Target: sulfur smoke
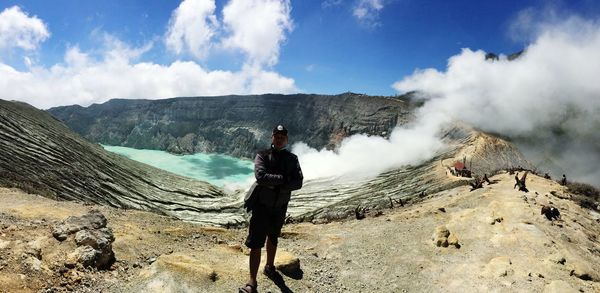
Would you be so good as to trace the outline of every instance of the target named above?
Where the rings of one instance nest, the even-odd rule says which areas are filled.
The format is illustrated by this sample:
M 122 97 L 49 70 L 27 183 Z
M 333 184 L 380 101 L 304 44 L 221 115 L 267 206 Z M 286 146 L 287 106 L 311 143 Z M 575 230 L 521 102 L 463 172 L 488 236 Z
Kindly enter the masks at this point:
M 386 170 L 406 165 L 419 163 L 430 158 L 445 146 L 438 137 L 441 126 L 451 120 L 461 120 L 484 131 L 507 137 L 523 151 L 528 159 L 543 172 L 548 172 L 555 178 L 566 174 L 571 179 L 600 185 L 600 23 L 575 17 L 571 17 L 559 23 L 538 26 L 532 41 L 518 58 L 510 60 L 501 54 L 498 60 L 484 58 L 487 52 L 463 49 L 461 53 L 450 58 L 445 71 L 433 69 L 418 70 L 393 85 L 399 92 L 418 91 L 425 101 L 414 124 L 395 129 L 388 140 L 382 138 L 357 135 L 345 139 L 337 151 L 319 150 L 313 149 L 302 143 L 294 144 L 293 151 L 298 154 L 307 179 L 329 177 L 372 177 Z
M 372 178 L 385 171 L 398 167 L 408 165 L 415 165 L 433 157 L 439 151 L 446 147 L 439 137 L 439 125 L 448 121 L 446 115 L 419 115 L 418 119 L 412 123 L 403 127 L 396 127 L 390 135 L 389 139 L 361 134 L 354 135 L 343 140 L 337 150 L 316 150 L 303 143 L 295 143 L 291 151 L 298 155 L 306 179 L 326 178 L 340 180 L 352 180 Z
M 485 52 L 466 49 L 449 59 L 447 69 L 442 72 L 433 69 L 419 70 L 393 85 L 399 92 L 418 91 L 430 98 L 425 105 L 424 114 L 434 109 L 448 113 L 478 128 L 507 137 L 517 144 L 529 160 L 543 172 L 548 172 L 557 177 L 565 173 L 570 178 L 600 186 L 600 22 L 571 17 L 560 23 L 542 25 L 534 40 L 519 57 L 513 60 L 500 56 L 499 60 L 486 60 Z

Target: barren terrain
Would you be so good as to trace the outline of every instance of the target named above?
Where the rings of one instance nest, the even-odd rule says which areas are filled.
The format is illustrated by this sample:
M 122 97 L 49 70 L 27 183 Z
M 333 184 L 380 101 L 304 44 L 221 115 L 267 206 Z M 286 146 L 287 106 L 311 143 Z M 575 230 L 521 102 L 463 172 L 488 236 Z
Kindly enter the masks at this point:
M 364 220 L 348 220 L 323 224 L 299 223 L 285 225 L 279 253 L 283 262 L 296 258 L 300 261 L 300 271 L 284 274 L 277 284 L 261 275 L 259 281 L 259 292 L 422 292 L 443 291 L 460 292 L 600 292 L 600 246 L 599 242 L 600 216 L 597 211 L 582 208 L 569 199 L 569 194 L 557 183 L 530 174 L 528 178 L 529 193 L 517 192 L 511 175 L 504 173 L 491 178 L 495 183 L 471 192 L 469 187 L 463 186 L 427 196 L 421 202 L 368 213 Z M 235 292 L 247 279 L 247 250 L 243 246 L 246 231 L 242 229 L 223 229 L 188 223 L 151 213 L 70 202 L 56 201 L 14 189 L 0 189 L 0 292 L 56 292 L 73 290 L 79 292 Z M 52 237 L 52 228 L 67 216 L 84 214 L 93 209 L 99 209 L 108 219 L 108 226 L 113 229 L 116 240 L 112 245 L 118 261 L 107 271 L 64 267 L 65 255 L 75 249 L 75 243 L 70 239 L 60 242 Z M 443 225 L 460 246 L 438 247 L 434 240 L 436 231 Z M 553 205 L 561 211 L 561 219 L 551 222 L 539 213 L 542 205 Z M 38 249 L 40 259 L 31 257 Z

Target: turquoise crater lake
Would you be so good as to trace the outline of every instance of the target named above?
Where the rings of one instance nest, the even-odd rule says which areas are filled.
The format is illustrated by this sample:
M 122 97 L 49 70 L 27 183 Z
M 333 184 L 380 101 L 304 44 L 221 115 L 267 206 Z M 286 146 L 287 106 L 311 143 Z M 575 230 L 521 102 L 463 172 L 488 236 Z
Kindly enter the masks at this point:
M 209 154 L 199 153 L 188 155 L 176 155 L 163 151 L 155 150 L 137 149 L 126 147 L 102 145 L 106 150 L 149 165 L 180 175 L 208 182 L 219 187 L 225 187 L 242 188 L 254 181 L 252 161 L 219 154 Z

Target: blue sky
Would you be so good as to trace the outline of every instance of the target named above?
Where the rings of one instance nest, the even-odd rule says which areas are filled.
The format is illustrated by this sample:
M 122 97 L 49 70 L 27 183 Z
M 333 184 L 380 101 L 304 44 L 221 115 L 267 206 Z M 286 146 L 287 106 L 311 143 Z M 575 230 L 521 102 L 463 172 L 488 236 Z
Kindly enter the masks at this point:
M 106 101 L 111 98 L 167 98 L 173 96 L 265 93 L 266 92 L 335 94 L 348 91 L 373 95 L 393 95 L 398 93 L 392 84 L 412 74 L 417 69 L 431 68 L 443 70 L 449 58 L 460 53 L 462 48 L 509 54 L 523 49 L 532 41 L 522 26 L 531 24 L 522 19 L 528 15 L 537 15 L 536 20 L 557 11 L 596 19 L 600 9 L 599 1 L 428 1 L 406 0 L 249 0 L 123 1 L 21 1 L 5 0 L 0 3 L 0 86 L 3 90 L 2 99 L 21 99 L 42 108 L 66 104 L 87 104 Z

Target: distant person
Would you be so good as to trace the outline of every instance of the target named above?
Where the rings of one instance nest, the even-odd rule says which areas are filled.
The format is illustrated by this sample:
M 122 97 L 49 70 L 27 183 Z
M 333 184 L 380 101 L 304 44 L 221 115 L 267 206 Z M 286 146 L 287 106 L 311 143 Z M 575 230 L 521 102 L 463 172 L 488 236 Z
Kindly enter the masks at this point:
M 479 178 L 475 178 L 475 180 L 469 183 L 471 187 L 472 187 L 470 191 L 474 191 L 475 190 L 483 187 L 483 184 L 484 180 L 480 180 Z
M 288 131 L 284 126 L 279 125 L 273 129 L 271 147 L 258 153 L 255 158 L 255 174 L 256 182 L 253 186 L 245 203 L 246 208 L 252 212 L 249 227 L 249 233 L 244 245 L 251 249 L 249 260 L 250 279 L 243 287 L 239 289 L 239 293 L 250 293 L 257 292 L 257 274 L 260 263 L 262 247 L 266 244 L 267 258 L 263 273 L 272 279 L 276 274 L 274 262 L 280 232 L 285 220 L 288 205 L 291 195 L 291 191 L 301 189 L 303 182 L 303 176 L 297 156 L 287 150 L 288 140 Z
M 487 178 L 487 174 L 485 173 L 482 181 L 484 181 L 488 183 L 489 184 L 487 185 L 492 184 L 488 177 Z
M 541 214 L 546 216 L 547 219 L 551 221 L 560 219 L 560 211 L 556 208 L 551 206 L 547 206 L 543 205 L 541 209 Z
M 567 179 L 565 174 L 563 174 L 562 177 L 561 181 L 561 185 L 566 186 L 567 184 Z
M 526 178 L 528 174 L 528 171 L 526 171 L 520 180 L 518 177 L 518 172 L 515 176 L 516 183 L 515 186 L 516 187 L 518 186 L 519 191 L 528 192 L 528 190 L 526 187 Z

